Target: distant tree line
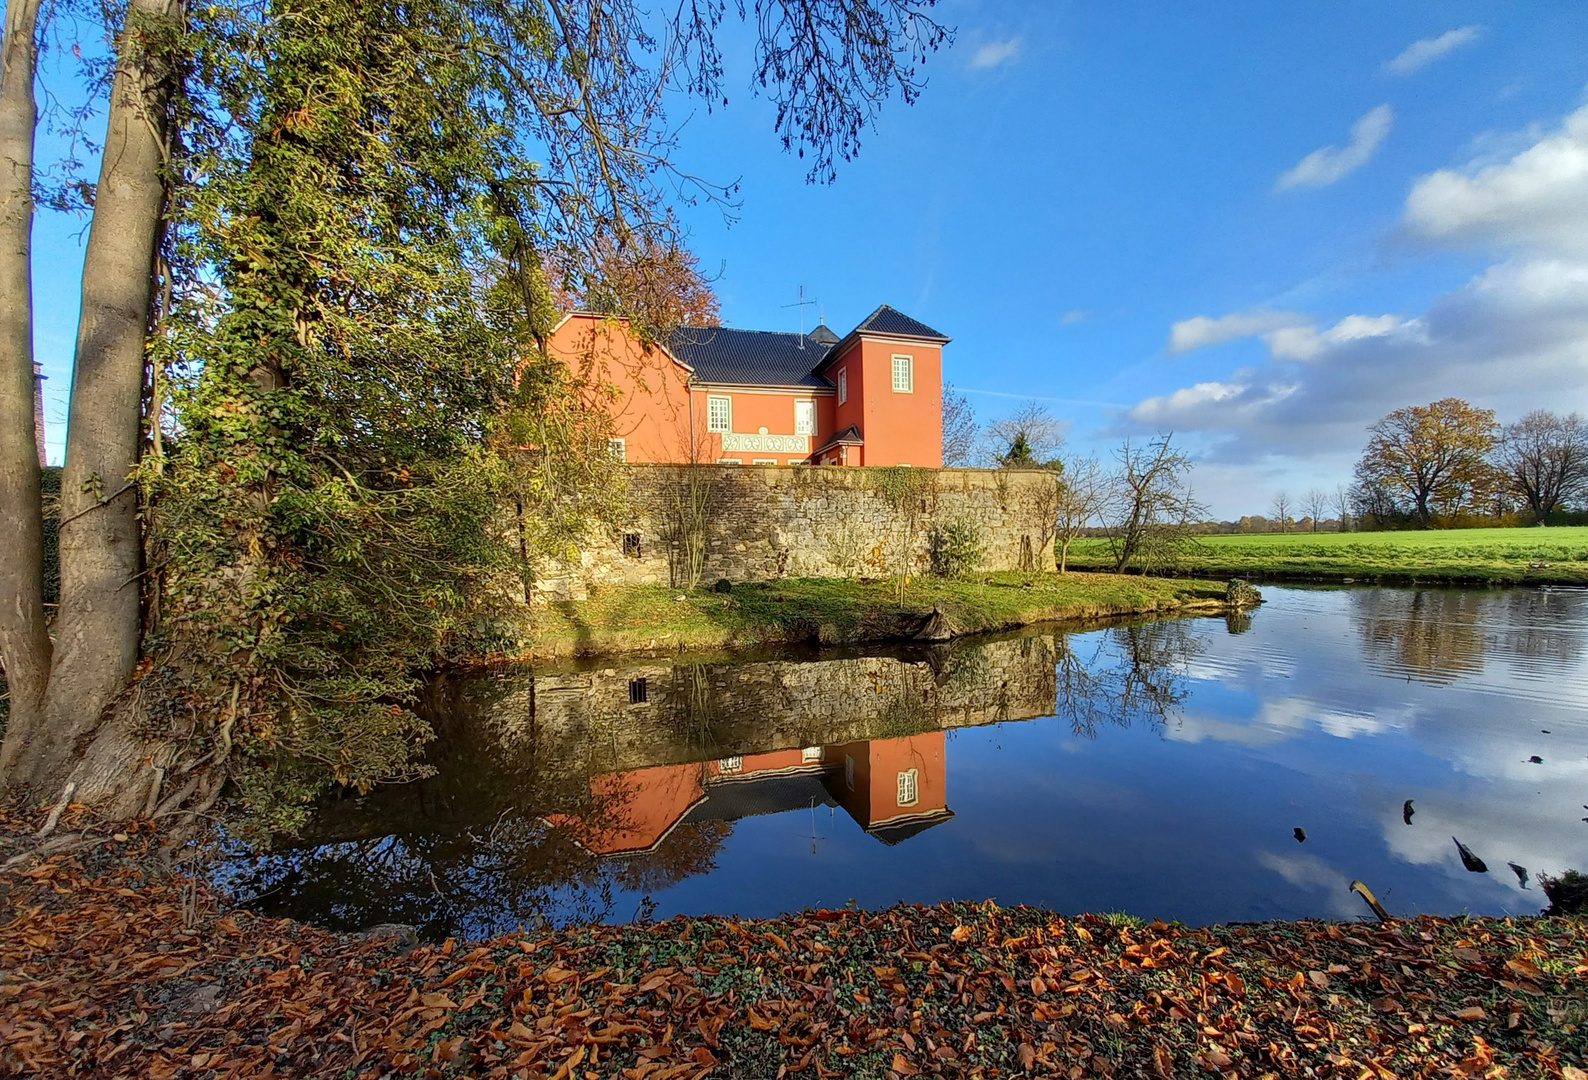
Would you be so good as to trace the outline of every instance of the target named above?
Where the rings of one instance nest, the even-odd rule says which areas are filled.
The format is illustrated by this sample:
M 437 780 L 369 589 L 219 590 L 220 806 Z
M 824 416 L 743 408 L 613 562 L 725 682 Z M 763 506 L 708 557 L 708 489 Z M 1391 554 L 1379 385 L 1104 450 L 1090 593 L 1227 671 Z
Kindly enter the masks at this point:
M 1448 527 L 1578 524 L 1588 521 L 1588 424 L 1581 416 L 1537 409 L 1512 424 L 1496 424 L 1493 410 L 1479 408 L 1454 396 L 1398 409 L 1373 424 L 1350 486 L 1343 486 L 1330 501 L 1338 529 L 1438 529 Z M 1275 496 L 1271 529 L 1285 529 L 1288 498 Z M 1315 510 L 1315 492 L 1309 492 L 1306 510 Z
M 1579 415 L 1536 410 L 1507 425 L 1497 424 L 1493 410 L 1478 408 L 1459 398 L 1445 398 L 1428 404 L 1397 409 L 1374 423 L 1350 485 L 1339 485 L 1331 495 L 1313 488 L 1297 503 L 1284 491 L 1273 496 L 1268 517 L 1244 517 L 1238 522 L 1202 523 L 1208 532 L 1326 531 L 1588 523 L 1588 423 Z

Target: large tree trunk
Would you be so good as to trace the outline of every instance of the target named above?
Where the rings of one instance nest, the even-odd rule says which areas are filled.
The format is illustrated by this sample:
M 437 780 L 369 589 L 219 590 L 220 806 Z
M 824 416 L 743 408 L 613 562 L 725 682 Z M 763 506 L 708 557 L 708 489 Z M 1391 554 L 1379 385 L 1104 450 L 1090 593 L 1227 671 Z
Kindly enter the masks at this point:
M 139 457 L 141 406 L 154 265 L 165 198 L 164 170 L 175 39 L 181 12 L 176 0 L 130 0 L 120 38 L 99 181 L 86 253 L 62 492 L 60 529 L 61 599 L 53 629 L 55 641 L 43 719 L 34 729 L 7 730 L 7 787 L 37 797 L 53 797 L 69 778 L 109 713 L 108 707 L 126 687 L 138 657 L 142 614 L 140 578 L 142 546 L 137 489 L 131 478 Z M 121 771 L 100 766 L 78 780 L 77 799 L 102 803 L 130 782 L 141 767 L 136 749 L 126 749 Z M 118 744 L 126 740 L 106 732 Z
M 5 538 L 0 548 L 0 652 L 9 692 L 9 729 L 36 730 L 41 722 L 50 665 L 50 645 L 43 607 L 43 529 L 34 408 L 35 378 L 33 372 L 31 290 L 32 163 L 36 125 L 35 99 L 36 25 L 40 0 L 8 0 L 0 65 L 0 536 Z M 0 748 L 0 778 L 7 774 L 8 757 L 16 743 L 8 739 Z

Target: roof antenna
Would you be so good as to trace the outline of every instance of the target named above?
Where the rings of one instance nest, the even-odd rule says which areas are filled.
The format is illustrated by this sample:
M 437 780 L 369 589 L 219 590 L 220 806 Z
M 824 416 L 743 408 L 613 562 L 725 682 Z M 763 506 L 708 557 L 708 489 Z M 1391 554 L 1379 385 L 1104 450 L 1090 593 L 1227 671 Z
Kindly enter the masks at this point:
M 802 351 L 805 346 L 805 335 L 803 327 L 803 308 L 819 302 L 807 299 L 805 293 L 805 286 L 799 285 L 799 300 L 793 304 L 783 305 L 784 308 L 794 307 L 799 309 L 800 325 L 799 347 Z

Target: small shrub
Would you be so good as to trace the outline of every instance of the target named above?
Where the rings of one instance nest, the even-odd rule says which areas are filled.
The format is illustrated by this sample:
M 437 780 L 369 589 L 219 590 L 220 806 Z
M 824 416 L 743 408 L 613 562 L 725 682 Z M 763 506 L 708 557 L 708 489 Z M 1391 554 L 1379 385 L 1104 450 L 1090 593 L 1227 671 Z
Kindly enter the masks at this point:
M 712 587 L 713 592 L 719 594 L 731 594 L 733 590 L 732 583 L 726 578 L 719 578 Z
M 959 577 L 971 571 L 981 562 L 982 546 L 980 529 L 975 523 L 964 519 L 956 519 L 934 530 L 931 536 L 930 560 L 932 573 L 936 576 L 946 578 Z

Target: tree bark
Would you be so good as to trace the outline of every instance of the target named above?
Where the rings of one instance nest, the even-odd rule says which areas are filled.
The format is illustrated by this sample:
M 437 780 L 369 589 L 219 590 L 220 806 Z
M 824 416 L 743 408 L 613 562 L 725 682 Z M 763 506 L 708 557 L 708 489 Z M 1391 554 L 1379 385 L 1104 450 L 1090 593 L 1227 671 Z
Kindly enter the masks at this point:
M 0 549 L 0 661 L 4 666 L 10 704 L 6 743 L 0 746 L 0 779 L 7 775 L 10 754 L 17 743 L 8 737 L 12 731 L 36 731 L 42 721 L 51 651 L 43 604 L 43 525 L 34 405 L 31 272 L 32 166 L 36 127 L 34 88 L 36 61 L 36 22 L 41 0 L 8 0 L 0 65 L 0 535 L 6 538 Z
M 130 0 L 117 47 L 117 60 L 95 206 L 86 251 L 59 526 L 62 601 L 53 627 L 55 640 L 42 725 L 16 734 L 20 744 L 9 749 L 6 787 L 48 798 L 68 779 L 107 714 L 107 708 L 126 687 L 137 660 L 140 640 L 142 542 L 137 488 L 131 476 L 138 463 L 146 345 L 152 296 L 152 274 L 165 200 L 164 170 L 175 39 L 181 13 L 177 0 Z M 79 801 L 101 802 L 136 772 L 137 760 L 126 763 L 127 777 L 99 767 L 76 788 Z

